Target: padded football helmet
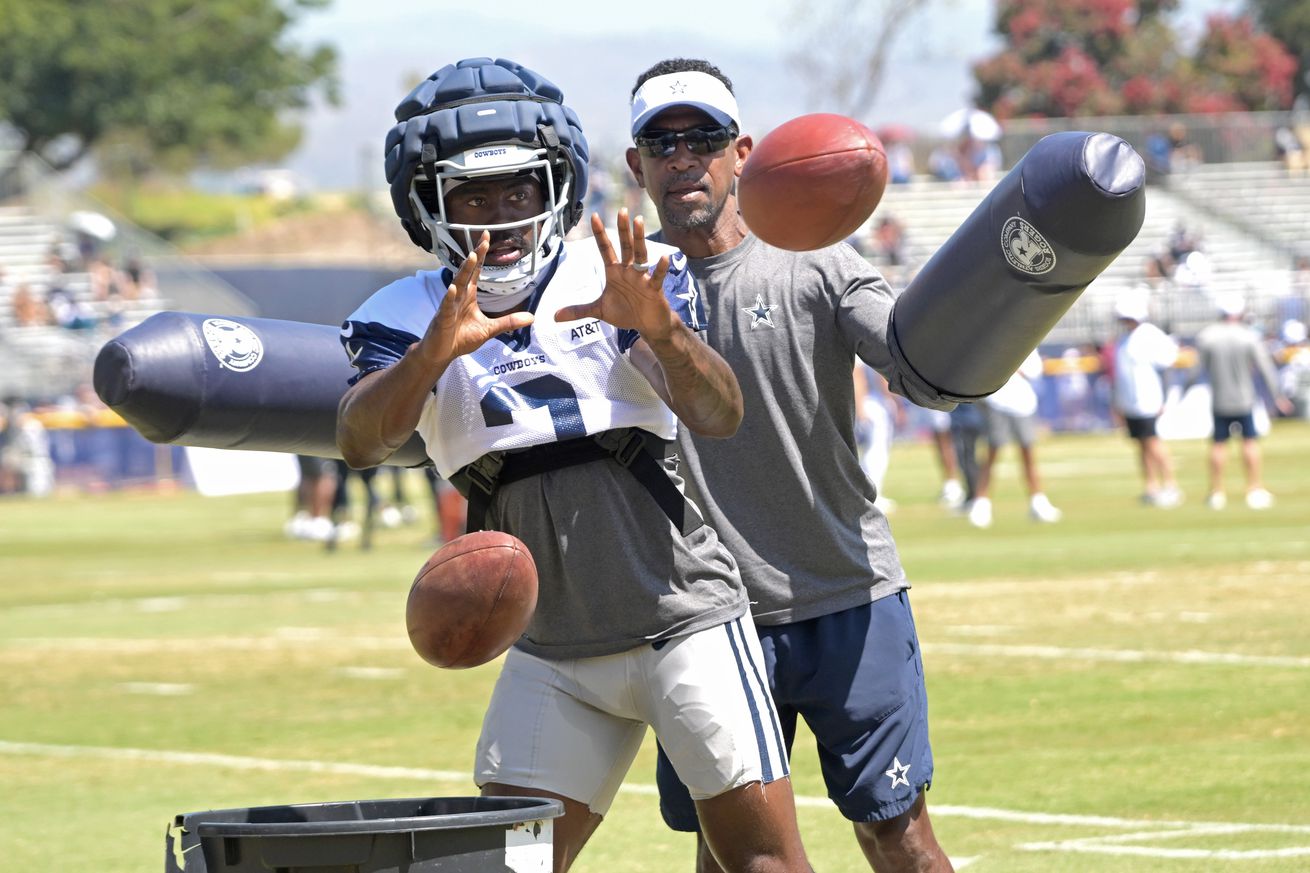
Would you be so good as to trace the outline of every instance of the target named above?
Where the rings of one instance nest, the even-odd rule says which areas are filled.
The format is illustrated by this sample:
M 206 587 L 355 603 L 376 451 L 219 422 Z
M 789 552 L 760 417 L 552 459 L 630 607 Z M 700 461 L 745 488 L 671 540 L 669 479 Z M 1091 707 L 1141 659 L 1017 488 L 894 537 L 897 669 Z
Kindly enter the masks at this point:
M 503 59 L 472 58 L 442 68 L 416 87 L 394 111 L 398 122 L 387 135 L 385 169 L 394 208 L 413 243 L 436 255 L 444 266 L 457 270 L 484 230 L 497 231 L 526 227 L 531 252 L 510 265 L 482 266 L 478 281 L 479 298 L 523 294 L 558 252 L 565 234 L 580 220 L 587 184 L 588 146 L 575 113 L 564 105 L 562 92 L 549 81 L 518 64 Z M 447 218 L 443 194 L 455 182 L 480 177 L 532 173 L 542 185 L 546 210 L 534 217 L 509 224 L 487 226 L 452 224 Z

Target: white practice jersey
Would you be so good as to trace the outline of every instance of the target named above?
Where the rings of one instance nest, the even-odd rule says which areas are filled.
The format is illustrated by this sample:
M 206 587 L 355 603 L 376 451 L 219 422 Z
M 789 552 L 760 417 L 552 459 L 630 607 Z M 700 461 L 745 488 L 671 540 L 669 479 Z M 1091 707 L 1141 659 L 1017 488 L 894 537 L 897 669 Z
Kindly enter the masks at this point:
M 475 351 L 456 359 L 437 383 L 417 426 L 438 472 L 445 478 L 490 451 L 517 449 L 589 435 L 616 428 L 638 427 L 668 441 L 676 437 L 676 419 L 626 354 L 637 335 L 595 319 L 557 323 L 553 313 L 565 306 L 595 300 L 604 284 L 604 266 L 592 239 L 568 242 L 529 303 L 536 320 L 532 326 L 493 338 Z M 343 342 L 360 374 L 390 366 L 423 335 L 444 297 L 450 273 L 444 270 L 420 272 L 383 288 L 361 306 L 342 327 Z M 692 330 L 700 330 L 705 316 L 683 255 L 670 247 L 650 244 L 652 260 L 667 252 L 673 260 L 664 286 L 671 304 Z
M 535 655 L 554 659 L 604 656 L 666 638 L 693 633 L 744 615 L 749 605 L 735 563 L 709 524 L 682 535 L 642 483 L 610 457 L 557 469 L 501 485 L 487 507 L 486 524 L 520 538 L 528 547 L 538 570 L 540 591 L 534 616 L 517 646 Z M 544 275 L 529 304 L 537 319 L 530 327 L 491 339 L 479 349 L 456 360 L 439 379 L 425 405 L 418 427 L 439 472 L 446 477 L 490 451 L 519 449 L 623 427 L 638 427 L 668 441 L 677 434 L 674 416 L 626 354 L 638 336 L 592 319 L 558 324 L 552 315 L 561 307 L 595 300 L 604 285 L 602 263 L 592 239 L 570 242 Z M 448 271 L 433 271 L 402 279 L 378 291 L 343 325 L 343 344 L 361 375 L 393 365 L 424 334 L 446 291 Z M 676 253 L 663 289 L 674 309 L 693 330 L 703 329 L 706 318 L 683 255 Z M 662 462 L 675 487 L 682 488 L 675 458 Z M 651 256 L 672 252 L 662 245 Z

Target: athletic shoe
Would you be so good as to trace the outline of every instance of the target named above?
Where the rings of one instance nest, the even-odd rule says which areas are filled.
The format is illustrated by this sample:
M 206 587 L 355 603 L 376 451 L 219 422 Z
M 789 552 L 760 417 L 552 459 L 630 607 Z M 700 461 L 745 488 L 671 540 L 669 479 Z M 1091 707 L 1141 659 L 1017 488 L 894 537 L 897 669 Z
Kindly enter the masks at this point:
M 387 528 L 395 528 L 400 526 L 403 522 L 403 517 L 400 509 L 394 506 L 389 505 L 382 508 L 379 512 L 379 520 L 382 525 Z
M 1254 510 L 1263 510 L 1272 507 L 1274 500 L 1273 495 L 1267 490 L 1263 488 L 1258 488 L 1250 491 L 1246 494 L 1246 503 L 1248 507 Z
M 1183 493 L 1176 487 L 1170 487 L 1161 490 L 1154 496 L 1153 505 L 1159 508 L 1170 509 L 1179 506 L 1183 501 Z
M 965 491 L 961 483 L 956 479 L 948 479 L 943 484 L 938 500 L 939 503 L 949 508 L 958 508 L 964 503 L 966 495 Z
M 989 528 L 992 522 L 992 503 L 990 498 L 980 497 L 974 499 L 967 509 L 967 517 L 970 524 L 978 528 Z
M 331 530 L 330 538 L 337 542 L 355 539 L 360 535 L 361 530 L 359 524 L 351 520 L 347 520 L 336 524 Z
M 1056 523 L 1062 518 L 1062 512 L 1051 504 L 1046 495 L 1039 493 L 1032 496 L 1030 503 L 1030 516 L 1035 521 L 1045 523 Z
M 293 517 L 287 521 L 284 527 L 284 533 L 287 538 L 294 539 L 304 539 L 308 538 L 307 533 L 311 517 L 308 512 L 302 510 L 295 513 Z
M 1207 499 L 1207 506 L 1212 510 L 1223 510 L 1227 504 L 1226 495 L 1221 492 L 1212 492 Z

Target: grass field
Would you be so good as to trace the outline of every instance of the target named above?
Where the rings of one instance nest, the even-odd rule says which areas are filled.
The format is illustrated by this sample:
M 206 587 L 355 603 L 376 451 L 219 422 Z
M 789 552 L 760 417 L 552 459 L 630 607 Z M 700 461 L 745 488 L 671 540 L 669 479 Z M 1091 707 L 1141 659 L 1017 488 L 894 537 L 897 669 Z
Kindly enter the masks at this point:
M 936 473 L 926 446 L 897 444 L 887 488 L 900 505 L 892 523 L 909 574 L 928 674 L 937 775 L 929 800 L 938 834 L 960 869 L 982 871 L 1305 871 L 1310 863 L 1310 423 L 1280 422 L 1264 444 L 1268 483 L 1280 501 L 1272 511 L 1253 513 L 1236 498 L 1223 513 L 1203 508 L 1205 442 L 1173 444 L 1188 502 L 1172 512 L 1142 508 L 1130 444 L 1116 436 L 1052 436 L 1041 445 L 1048 494 L 1066 513 L 1058 526 L 1028 522 L 1017 470 L 1008 458 L 997 473 L 995 526 L 980 532 L 934 505 Z M 405 591 L 429 549 L 426 527 L 383 531 L 371 553 L 350 544 L 335 553 L 281 536 L 289 500 L 280 494 L 208 499 L 180 491 L 0 502 L 0 870 L 162 871 L 164 826 L 178 813 L 222 807 L 474 793 L 466 774 L 496 665 L 458 673 L 426 667 L 410 649 L 401 623 Z M 653 793 L 653 743 L 648 741 L 608 819 L 575 868 L 582 873 L 690 871 L 691 841 L 662 827 Z M 811 744 L 802 735 L 793 761 L 806 844 L 818 871 L 863 870 L 848 827 L 826 803 Z

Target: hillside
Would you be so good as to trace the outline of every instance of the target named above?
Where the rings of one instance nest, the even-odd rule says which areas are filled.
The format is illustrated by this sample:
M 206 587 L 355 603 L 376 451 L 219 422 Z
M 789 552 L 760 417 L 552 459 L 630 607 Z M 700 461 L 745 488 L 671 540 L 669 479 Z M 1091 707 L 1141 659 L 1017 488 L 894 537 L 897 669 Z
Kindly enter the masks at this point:
M 428 264 L 430 258 L 409 241 L 396 218 L 390 215 L 375 215 L 361 208 L 342 206 L 328 210 L 298 213 L 281 217 L 242 232 L 189 245 L 185 249 L 187 254 L 206 264 L 217 265 L 260 263 L 296 264 L 308 266 L 344 265 L 374 267 L 414 267 Z

